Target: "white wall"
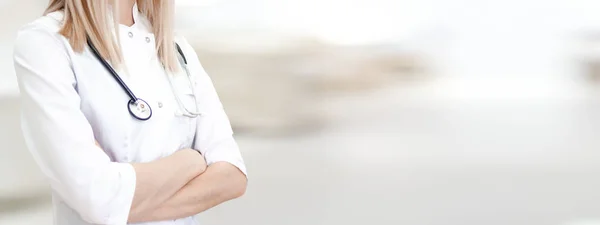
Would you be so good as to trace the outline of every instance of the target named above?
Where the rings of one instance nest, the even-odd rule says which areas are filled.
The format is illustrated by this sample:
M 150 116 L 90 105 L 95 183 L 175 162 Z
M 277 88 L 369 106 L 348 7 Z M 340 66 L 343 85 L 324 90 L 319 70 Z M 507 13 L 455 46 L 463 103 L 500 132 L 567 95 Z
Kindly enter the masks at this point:
M 519 77 L 559 77 L 572 76 L 570 57 L 572 42 L 578 32 L 594 29 L 600 30 L 600 2 L 592 0 L 399 0 L 223 0 L 201 1 L 179 0 L 178 17 L 178 28 L 198 28 L 200 32 L 216 29 L 225 30 L 241 30 L 264 29 L 287 33 L 300 33 L 313 35 L 338 44 L 351 44 L 387 41 L 396 41 L 426 52 L 442 74 L 465 77 L 500 77 L 504 76 Z M 7 14 L 11 19 L 0 22 L 0 93 L 16 91 L 11 61 L 12 47 L 16 28 L 40 14 L 47 0 L 2 0 L 0 12 L 5 19 Z
M 600 17 L 597 12 L 600 7 L 600 2 L 588 0 L 430 0 L 411 1 L 407 0 L 329 0 L 325 1 L 311 0 L 256 0 L 252 1 L 232 0 L 223 0 L 201 11 L 192 7 L 180 10 L 180 25 L 186 27 L 197 27 L 203 29 L 269 29 L 284 32 L 295 32 L 308 33 L 334 43 L 343 44 L 369 43 L 384 41 L 395 41 L 428 52 L 445 75 L 469 77 L 499 77 L 503 76 L 520 77 L 560 77 L 572 72 L 569 67 L 571 46 L 577 33 L 583 30 L 600 28 Z

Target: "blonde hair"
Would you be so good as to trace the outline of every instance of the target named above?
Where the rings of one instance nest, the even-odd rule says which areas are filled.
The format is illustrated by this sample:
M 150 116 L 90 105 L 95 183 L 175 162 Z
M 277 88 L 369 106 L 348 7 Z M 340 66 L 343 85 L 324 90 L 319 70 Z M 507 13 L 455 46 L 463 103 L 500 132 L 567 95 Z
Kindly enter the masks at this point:
M 122 63 L 123 59 L 119 43 L 118 24 L 118 18 L 112 19 L 108 18 L 110 14 L 117 16 L 118 4 L 114 4 L 119 0 L 51 0 L 43 15 L 57 11 L 63 11 L 64 15 L 64 24 L 59 33 L 68 39 L 71 46 L 76 52 L 82 52 L 87 44 L 88 38 L 97 49 L 100 55 L 112 64 L 118 67 Z M 157 53 L 159 59 L 165 68 L 170 71 L 178 71 L 178 66 L 173 33 L 173 20 L 174 0 L 136 0 L 138 6 L 139 12 L 147 18 L 152 26 L 152 30 L 155 36 Z M 112 5 L 112 12 L 109 12 L 109 5 Z M 112 22 L 115 24 L 108 24 Z

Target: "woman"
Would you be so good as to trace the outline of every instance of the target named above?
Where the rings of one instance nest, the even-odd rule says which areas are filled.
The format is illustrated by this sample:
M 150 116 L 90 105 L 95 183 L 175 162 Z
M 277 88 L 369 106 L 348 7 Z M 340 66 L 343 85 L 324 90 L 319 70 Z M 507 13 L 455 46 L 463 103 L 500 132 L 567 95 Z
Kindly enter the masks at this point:
M 219 204 L 242 195 L 246 187 L 246 170 L 226 115 L 210 79 L 204 71 L 195 53 L 186 40 L 173 34 L 173 0 L 51 0 L 45 15 L 22 28 L 17 37 L 14 56 L 16 72 L 21 93 L 22 127 L 27 145 L 52 187 L 55 218 L 54 223 L 62 225 L 143 223 L 148 224 L 197 224 L 192 216 Z

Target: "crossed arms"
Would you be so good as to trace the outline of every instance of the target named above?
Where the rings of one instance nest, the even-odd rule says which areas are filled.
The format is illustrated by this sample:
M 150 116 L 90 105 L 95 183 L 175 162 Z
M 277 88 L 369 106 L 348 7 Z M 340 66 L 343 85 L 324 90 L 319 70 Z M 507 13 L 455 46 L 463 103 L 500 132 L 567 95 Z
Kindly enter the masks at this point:
M 226 201 L 239 197 L 244 194 L 247 181 L 245 176 L 238 168 L 227 162 L 216 162 L 207 167 L 203 156 L 191 149 L 183 149 L 169 156 L 150 163 L 132 164 L 136 172 L 137 179 L 135 192 L 129 216 L 128 222 L 132 223 L 167 220 L 188 217 L 204 211 Z
M 226 162 L 218 162 L 208 166 L 203 156 L 193 149 L 183 149 L 170 156 L 148 163 L 142 163 L 132 164 L 136 172 L 137 178 L 135 193 L 129 216 L 128 223 L 135 223 L 183 218 L 197 214 L 226 201 L 242 196 L 245 192 L 247 180 L 245 175 L 236 167 Z M 100 147 L 97 141 L 96 146 Z

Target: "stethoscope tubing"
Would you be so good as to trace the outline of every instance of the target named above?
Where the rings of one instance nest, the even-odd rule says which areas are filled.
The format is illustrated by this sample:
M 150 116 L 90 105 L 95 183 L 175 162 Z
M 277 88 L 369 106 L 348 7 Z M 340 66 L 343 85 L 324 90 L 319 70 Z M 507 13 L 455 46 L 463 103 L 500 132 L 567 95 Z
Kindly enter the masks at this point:
M 176 48 L 178 52 L 181 56 L 185 65 L 187 66 L 187 60 L 184 53 L 183 52 L 179 45 L 179 44 L 176 43 Z
M 149 104 L 144 100 L 137 97 L 108 62 L 102 58 L 99 52 L 91 42 L 88 38 L 87 42 L 92 52 L 95 56 L 102 64 L 119 84 L 125 92 L 129 95 L 130 99 L 128 102 L 128 109 L 131 115 L 136 118 L 144 121 L 150 119 L 152 115 L 152 110 Z M 176 99 L 185 112 L 186 113 L 181 114 L 192 118 L 202 115 L 202 113 L 196 112 L 190 112 L 183 104 L 179 98 L 176 93 L 174 93 L 176 95 Z M 187 67 L 187 60 L 182 50 L 179 45 L 175 43 L 177 50 L 181 57 L 182 63 L 187 75 L 188 79 L 190 79 L 190 75 L 189 71 Z M 136 113 L 131 107 L 136 107 L 146 108 L 141 110 Z M 173 88 L 173 84 L 171 82 L 171 88 L 175 91 Z M 196 101 L 196 111 L 198 106 Z M 148 114 L 143 114 L 144 112 L 148 112 Z M 195 98 L 195 91 L 194 94 L 194 100 Z M 169 78 L 169 83 L 171 81 Z
M 132 103 L 138 99 L 135 95 L 125 83 L 114 69 L 110 66 L 108 62 L 102 58 L 98 51 L 88 38 L 87 42 L 93 52 L 95 56 L 102 64 L 111 74 L 113 77 L 127 93 L 128 94 L 130 98 L 130 102 Z

